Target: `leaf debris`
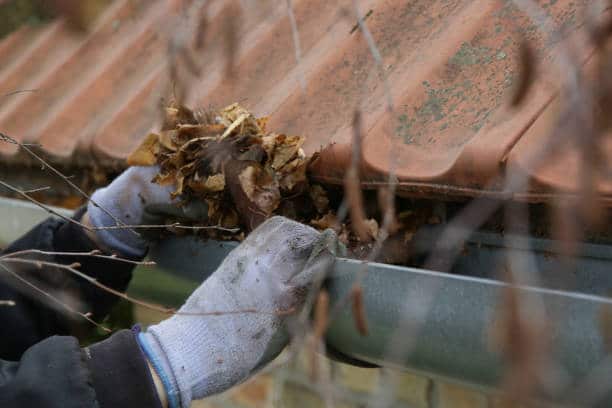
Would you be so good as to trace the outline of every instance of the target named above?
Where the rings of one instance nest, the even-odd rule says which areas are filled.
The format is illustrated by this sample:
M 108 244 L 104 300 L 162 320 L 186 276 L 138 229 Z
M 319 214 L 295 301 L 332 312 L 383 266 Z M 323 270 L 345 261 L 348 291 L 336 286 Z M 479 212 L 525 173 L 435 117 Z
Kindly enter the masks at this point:
M 302 148 L 304 137 L 267 132 L 266 128 L 267 118 L 257 118 L 247 110 L 236 103 L 217 111 L 194 111 L 173 102 L 165 110 L 165 116 L 161 132 L 149 134 L 135 151 L 128 158 L 128 165 L 150 166 L 158 164 L 160 171 L 152 181 L 161 185 L 174 185 L 173 197 L 179 198 L 182 206 L 196 199 L 205 202 L 208 207 L 207 225 L 217 225 L 227 228 L 239 227 L 247 233 L 272 215 L 279 214 L 307 222 L 328 211 L 329 201 L 323 188 L 318 185 L 313 191 L 308 180 L 307 169 L 313 157 L 307 157 Z M 236 236 L 220 237 L 217 232 L 206 232 L 218 238 L 241 238 Z

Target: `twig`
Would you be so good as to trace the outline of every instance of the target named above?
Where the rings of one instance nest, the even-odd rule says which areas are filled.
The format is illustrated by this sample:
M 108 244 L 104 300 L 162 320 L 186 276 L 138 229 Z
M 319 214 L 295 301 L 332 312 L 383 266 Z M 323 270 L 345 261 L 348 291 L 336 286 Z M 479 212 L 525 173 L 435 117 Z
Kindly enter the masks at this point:
M 296 62 L 296 66 L 298 71 L 298 79 L 303 93 L 306 94 L 306 83 L 302 67 L 301 60 L 302 57 L 301 46 L 297 24 L 295 16 L 293 9 L 292 0 L 286 0 L 287 10 L 288 16 L 290 23 L 294 48 Z
M 17 90 L 3 94 L 0 98 L 7 98 L 11 96 L 23 93 L 33 93 L 38 91 L 38 89 L 25 89 L 21 90 Z
M 85 313 L 80 312 L 73 308 L 69 305 L 61 301 L 49 293 L 40 288 L 19 275 L 6 266 L 0 261 L 0 268 L 1 268 L 18 280 L 34 290 L 52 301 L 71 313 L 75 314 L 79 316 L 106 332 L 110 334 L 111 330 L 105 326 L 95 321 Z
M 210 226 L 193 226 L 183 225 L 179 223 L 173 223 L 171 224 L 147 225 L 130 225 L 118 226 L 96 227 L 88 227 L 90 231 L 109 230 L 115 230 L 128 228 L 133 229 L 148 229 L 171 228 L 191 230 L 208 230 L 212 229 L 227 232 L 234 233 L 239 231 L 239 228 L 231 228 L 223 227 L 218 225 Z
M 363 291 L 362 286 L 358 284 L 353 286 L 350 294 L 352 302 L 352 312 L 356 327 L 358 331 L 361 336 L 367 336 L 368 332 L 368 327 L 366 317 L 364 304 L 363 299 Z
M 8 258 L 13 258 L 20 256 L 32 254 L 36 254 L 52 256 L 65 256 L 88 257 L 92 257 L 104 259 L 144 266 L 153 266 L 157 263 L 153 261 L 136 261 L 127 259 L 113 255 L 105 255 L 99 250 L 95 250 L 88 252 L 58 252 L 46 251 L 34 249 L 24 250 L 10 253 L 0 256 L 0 260 Z
M 0 300 L 0 306 L 14 306 L 17 304 L 12 300 Z
M 329 322 L 329 297 L 328 292 L 323 288 L 319 293 L 315 306 L 314 310 L 313 333 L 314 337 L 317 341 L 323 338 L 324 333 L 327 329 Z
M 383 79 L 383 84 L 387 101 L 387 109 L 390 113 L 394 111 L 394 106 L 389 81 L 384 66 L 383 60 L 379 50 L 370 31 L 364 23 L 364 18 L 362 17 L 359 9 L 357 0 L 353 0 L 353 9 L 357 19 L 357 23 L 366 41 L 371 54 L 380 73 Z
M 88 226 L 79 222 L 56 211 L 37 200 L 31 197 L 25 192 L 1 180 L 0 181 L 0 185 L 23 197 L 27 200 L 31 202 L 49 213 L 60 218 L 64 220 L 75 224 L 87 230 L 91 231 L 91 227 Z
M 23 197 L 34 204 L 51 214 L 76 225 L 88 231 L 92 232 L 104 230 L 112 230 L 129 229 L 133 230 L 140 229 L 158 229 L 171 228 L 193 230 L 206 230 L 213 229 L 233 233 L 238 232 L 240 228 L 228 228 L 220 226 L 189 226 L 178 223 L 154 225 L 119 225 L 100 227 L 89 226 L 74 219 L 61 214 L 39 201 L 28 195 L 28 193 L 0 180 L 0 185 Z
M 8 139 L 13 143 L 17 144 L 31 156 L 41 163 L 44 167 L 49 169 L 56 175 L 66 182 L 69 186 L 76 190 L 81 196 L 88 200 L 91 204 L 100 209 L 112 219 L 117 225 L 126 225 L 108 210 L 99 205 L 96 201 L 91 198 L 92 197 L 79 187 L 66 176 L 38 155 L 27 146 L 6 134 L 0 133 L 3 140 Z M 136 231 L 132 231 L 134 234 L 139 235 Z
M 133 298 L 128 295 L 101 283 L 94 278 L 74 268 L 81 266 L 78 264 L 73 264 L 67 265 L 51 262 L 32 259 L 16 258 L 2 258 L 0 262 L 8 263 L 27 264 L 39 267 L 45 266 L 57 268 L 65 270 L 108 292 L 114 295 L 133 303 L 155 311 L 170 314 L 176 311 L 173 309 L 160 306 L 136 299 Z
M 116 290 L 100 282 L 94 278 L 74 268 L 81 266 L 77 263 L 68 265 L 31 259 L 9 258 L 1 258 L 0 263 L 12 263 L 33 265 L 37 267 L 47 266 L 65 270 L 77 276 L 107 292 L 125 300 L 151 310 L 167 314 L 189 316 L 216 316 L 236 314 L 256 314 L 289 315 L 295 313 L 295 308 L 290 308 L 285 310 L 261 311 L 254 309 L 245 309 L 229 311 L 193 312 L 177 312 L 176 309 L 162 306 L 134 298 L 122 292 Z
M 364 15 L 363 19 L 364 23 L 373 13 L 373 10 L 371 9 Z M 359 29 L 359 25 L 357 22 L 351 29 L 349 33 L 350 34 L 352 34 Z
M 364 209 L 363 198 L 360 186 L 360 167 L 362 151 L 361 148 L 362 144 L 361 125 L 361 112 L 356 109 L 353 119 L 353 127 L 352 156 L 350 166 L 345 177 L 344 184 L 345 198 L 348 206 L 351 222 L 352 229 L 358 237 L 361 242 L 369 242 L 372 238 L 368 228 L 365 222 L 366 216 Z
M 236 76 L 236 54 L 238 50 L 239 43 L 238 32 L 239 22 L 242 17 L 241 9 L 235 0 L 230 0 L 223 10 L 223 34 L 225 49 L 225 58 L 226 62 L 225 67 L 225 78 L 229 80 Z
M 27 190 L 23 190 L 24 193 L 29 194 L 41 192 L 50 190 L 51 188 L 50 186 L 46 186 L 44 187 L 37 188 L 35 189 Z

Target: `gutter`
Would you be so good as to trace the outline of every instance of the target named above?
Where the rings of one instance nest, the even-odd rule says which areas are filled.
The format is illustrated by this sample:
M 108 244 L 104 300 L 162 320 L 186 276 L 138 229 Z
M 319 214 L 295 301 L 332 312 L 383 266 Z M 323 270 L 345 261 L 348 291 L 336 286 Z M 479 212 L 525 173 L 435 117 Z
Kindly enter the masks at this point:
M 20 200 L 6 198 L 0 197 L 0 213 L 2 215 L 0 223 L 0 247 L 7 245 L 37 224 L 50 216 L 49 213 L 32 203 Z M 73 213 L 69 210 L 49 206 L 54 210 L 63 215 L 69 216 Z
M 366 363 L 417 372 L 432 377 L 494 392 L 502 378 L 504 368 L 501 356 L 493 350 L 490 334 L 506 284 L 489 278 L 442 273 L 420 269 L 376 263 L 370 263 L 362 283 L 365 312 L 369 328 L 368 336 L 359 335 L 355 327 L 351 304 L 339 302 L 346 298 L 363 263 L 357 260 L 338 258 L 333 271 L 327 282 L 332 308 L 339 307 L 339 312 L 331 322 L 326 335 L 327 344 L 350 358 Z M 582 380 L 596 368 L 604 379 L 612 377 L 612 361 L 608 361 L 600 326 L 602 310 L 612 310 L 612 300 L 593 293 L 584 293 L 541 287 L 517 287 L 520 304 L 528 305 L 532 302 L 541 302 L 551 326 L 552 348 L 555 360 L 570 383 Z M 232 242 L 201 241 L 192 237 L 173 237 L 151 249 L 150 257 L 157 262 L 157 266 L 176 276 L 198 282 L 209 276 L 237 244 Z M 604 245 L 583 244 L 582 249 L 586 253 L 579 261 L 578 273 L 573 275 L 584 292 L 604 292 L 612 286 L 609 270 L 612 251 Z M 488 247 L 481 242 L 470 241 L 470 246 L 479 248 L 478 253 L 472 248 L 458 261 L 457 268 L 490 265 L 500 255 L 495 234 L 476 234 L 476 238 L 488 242 Z M 561 280 L 562 268 L 555 268 L 560 261 L 548 252 L 536 252 L 536 259 L 553 267 L 550 274 L 543 273 L 543 284 L 554 284 Z M 406 324 L 421 327 L 416 336 L 397 336 L 398 328 Z M 414 339 L 410 353 L 388 353 L 408 339 Z M 604 396 L 589 392 L 588 397 L 603 401 L 605 406 L 612 406 L 612 392 Z M 580 392 L 563 396 L 564 403 L 569 398 L 583 404 L 587 397 Z M 554 245 L 548 240 L 535 240 L 530 247 L 546 249 Z M 433 302 L 424 307 L 423 293 L 434 288 Z M 518 241 L 518 250 L 528 250 L 526 241 Z
M 361 261 L 339 258 L 327 283 L 332 306 L 340 311 L 331 322 L 326 337 L 328 344 L 353 359 L 372 364 L 419 372 L 434 378 L 440 378 L 487 390 L 495 390 L 505 370 L 500 355 L 491 350 L 490 333 L 505 284 L 490 278 L 495 258 L 505 251 L 495 234 L 475 234 L 455 267 L 476 276 L 441 273 L 413 268 L 371 263 L 362 282 L 365 313 L 369 328 L 369 334 L 363 337 L 356 330 L 350 304 L 340 304 L 352 287 L 357 273 L 363 266 Z M 518 296 L 524 306 L 534 301 L 541 302 L 549 319 L 554 357 L 569 384 L 578 383 L 594 373 L 606 383 L 612 376 L 612 359 L 608 358 L 600 325 L 602 311 L 612 310 L 612 301 L 602 296 L 612 285 L 609 268 L 612 257 L 609 245 L 584 244 L 574 280 L 580 292 L 553 288 L 562 279 L 553 272 L 562 272 L 563 259 L 558 259 L 548 250 L 554 246 L 551 241 L 526 239 L 510 250 L 534 250 L 539 267 L 543 270 L 543 287 L 517 287 Z M 150 249 L 150 258 L 158 263 L 157 268 L 195 284 L 208 277 L 237 244 L 232 242 L 201 241 L 193 237 L 173 237 Z M 46 213 L 28 203 L 0 198 L 0 210 L 10 226 L 0 225 L 0 241 L 8 242 L 27 230 L 35 221 L 46 217 Z M 587 406 L 586 401 L 598 401 L 604 406 L 612 406 L 612 393 L 584 390 L 562 396 L 564 402 L 571 400 Z M 397 337 L 397 328 L 405 324 L 418 324 L 421 329 L 413 336 Z M 408 338 L 414 341 L 410 352 L 388 353 L 398 344 L 405 344 Z M 433 302 L 424 306 L 423 294 L 435 287 Z M 138 268 L 135 274 L 146 278 L 147 270 Z M 156 282 L 147 281 L 148 288 L 152 288 Z

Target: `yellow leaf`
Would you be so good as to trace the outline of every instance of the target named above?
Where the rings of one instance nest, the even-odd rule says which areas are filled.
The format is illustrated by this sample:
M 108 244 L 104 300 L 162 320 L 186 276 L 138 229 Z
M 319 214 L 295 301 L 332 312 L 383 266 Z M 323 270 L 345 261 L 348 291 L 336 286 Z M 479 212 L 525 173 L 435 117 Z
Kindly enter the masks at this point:
M 269 120 L 269 117 L 267 116 L 263 116 L 265 117 L 258 118 L 256 121 L 261 133 L 264 134 L 266 133 L 267 124 Z
M 153 165 L 158 161 L 156 156 L 159 152 L 159 148 L 158 135 L 151 132 L 143 141 L 137 149 L 131 153 L 127 159 L 127 164 L 130 166 L 149 166 Z
M 225 179 L 224 174 L 221 173 L 214 175 L 207 178 L 204 184 L 205 188 L 210 191 L 215 192 L 219 192 L 224 190 L 225 186 Z
M 225 179 L 224 174 L 220 173 L 204 178 L 200 178 L 196 175 L 193 179 L 189 184 L 189 187 L 193 190 L 199 193 L 206 192 L 222 192 L 225 188 Z

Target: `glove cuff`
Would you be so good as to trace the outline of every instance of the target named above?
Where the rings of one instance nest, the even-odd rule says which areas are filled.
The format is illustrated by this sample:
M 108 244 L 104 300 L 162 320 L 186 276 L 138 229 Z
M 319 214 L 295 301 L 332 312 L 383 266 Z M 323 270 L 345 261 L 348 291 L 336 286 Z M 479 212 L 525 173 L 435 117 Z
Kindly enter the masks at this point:
M 188 407 L 191 401 L 190 395 L 187 400 L 183 400 L 175 377 L 172 369 L 166 356 L 158 342 L 152 334 L 140 332 L 137 337 L 138 343 L 152 366 L 158 375 L 165 389 L 168 400 L 169 408 L 173 408 Z

